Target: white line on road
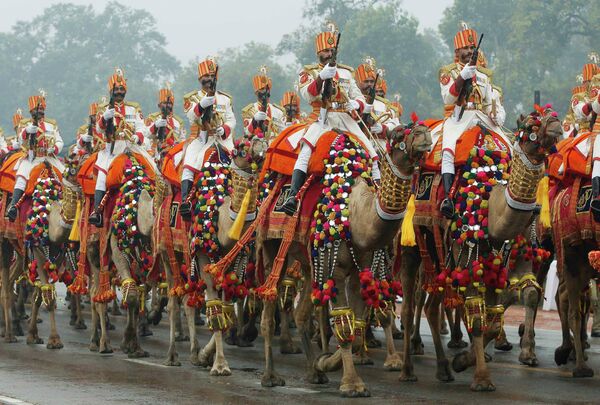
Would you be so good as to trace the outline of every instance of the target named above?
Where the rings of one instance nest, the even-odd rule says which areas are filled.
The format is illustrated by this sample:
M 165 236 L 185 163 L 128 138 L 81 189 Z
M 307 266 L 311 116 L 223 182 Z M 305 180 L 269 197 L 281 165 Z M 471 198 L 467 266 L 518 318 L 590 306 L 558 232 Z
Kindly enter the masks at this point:
M 279 387 L 275 387 L 275 389 L 290 391 L 294 391 L 303 393 L 307 393 L 312 394 L 318 393 L 321 391 L 318 391 L 310 389 L 298 387 L 280 386 Z M 256 382 L 256 385 L 261 385 L 261 382 Z
M 0 404 L 9 405 L 34 405 L 34 404 L 11 397 L 0 395 Z
M 143 360 L 135 359 L 123 359 L 123 360 L 134 363 L 151 366 L 163 368 L 171 368 L 171 367 L 161 364 L 151 362 Z

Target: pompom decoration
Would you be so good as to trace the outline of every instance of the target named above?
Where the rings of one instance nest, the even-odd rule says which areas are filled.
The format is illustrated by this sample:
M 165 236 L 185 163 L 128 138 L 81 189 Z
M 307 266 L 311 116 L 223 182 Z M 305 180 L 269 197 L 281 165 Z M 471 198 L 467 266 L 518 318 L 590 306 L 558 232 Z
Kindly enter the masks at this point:
M 47 251 L 49 248 L 49 216 L 52 203 L 62 198 L 62 185 L 58 179 L 53 176 L 47 176 L 48 171 L 44 170 L 41 175 L 36 184 L 31 197 L 32 205 L 27 215 L 24 239 L 26 248 L 42 248 L 46 253 L 46 262 L 41 266 L 46 272 L 49 283 L 55 283 L 59 279 L 57 267 L 48 256 Z M 32 260 L 29 264 L 29 278 L 32 283 L 37 279 L 39 268 L 37 260 Z
M 152 253 L 148 247 L 143 243 L 141 234 L 137 226 L 138 220 L 138 201 L 143 190 L 146 190 L 153 198 L 155 189 L 154 183 L 145 172 L 143 166 L 141 166 L 133 155 L 128 155 L 129 158 L 124 167 L 123 181 L 116 199 L 115 208 L 111 220 L 111 233 L 115 236 L 119 251 L 126 256 L 131 263 L 137 263 L 139 272 L 135 275 L 133 269 L 131 273 L 137 282 L 141 283 L 145 282 L 145 278 L 153 266 L 153 258 Z
M 330 301 L 335 302 L 337 291 L 332 275 L 332 269 L 319 262 L 319 251 L 326 249 L 335 256 L 337 254 L 334 246 L 339 244 L 343 241 L 347 242 L 351 240 L 349 213 L 349 198 L 352 187 L 359 176 L 370 180 L 371 159 L 358 142 L 341 132 L 332 143 L 328 158 L 324 160 L 325 168 L 325 173 L 322 179 L 323 188 L 314 213 L 311 223 L 310 242 L 314 273 L 312 297 L 313 302 L 318 305 L 325 305 Z
M 596 250 L 594 251 L 589 252 L 588 257 L 590 265 L 598 272 L 600 272 L 600 250 Z

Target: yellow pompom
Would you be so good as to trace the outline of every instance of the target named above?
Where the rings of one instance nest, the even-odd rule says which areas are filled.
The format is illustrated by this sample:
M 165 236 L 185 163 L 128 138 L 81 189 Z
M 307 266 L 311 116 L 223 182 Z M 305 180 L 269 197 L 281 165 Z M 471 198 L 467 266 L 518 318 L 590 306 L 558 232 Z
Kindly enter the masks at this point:
M 80 241 L 80 236 L 79 227 L 81 212 L 81 206 L 80 201 L 77 201 L 75 218 L 72 225 L 71 231 L 69 235 L 69 240 L 75 242 Z
M 540 218 L 540 222 L 544 228 L 551 228 L 550 215 L 549 190 L 549 176 L 544 176 L 540 181 L 538 185 L 537 193 L 536 198 L 536 204 L 541 205 Z
M 415 212 L 415 199 L 414 194 L 411 194 L 410 198 L 407 205 L 405 214 L 401 228 L 401 246 L 416 246 L 416 240 L 413 223 L 413 219 Z

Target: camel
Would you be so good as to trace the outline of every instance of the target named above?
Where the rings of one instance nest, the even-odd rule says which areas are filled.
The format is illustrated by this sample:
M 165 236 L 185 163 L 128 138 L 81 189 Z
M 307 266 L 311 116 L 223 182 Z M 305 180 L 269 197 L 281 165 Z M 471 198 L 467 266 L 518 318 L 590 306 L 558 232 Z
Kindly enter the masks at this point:
M 357 373 L 353 364 L 352 351 L 358 351 L 362 344 L 366 324 L 365 320 L 369 311 L 360 295 L 359 271 L 374 264 L 374 256 L 379 262 L 378 266 L 384 266 L 385 247 L 390 245 L 399 230 L 410 194 L 410 185 L 416 164 L 431 145 L 431 135 L 425 126 L 417 124 L 411 129 L 397 128 L 390 136 L 391 154 L 383 153 L 381 162 L 382 172 L 381 187 L 375 193 L 365 178 L 358 178 L 349 195 L 348 209 L 352 227 L 352 237 L 349 243 L 342 243 L 316 262 L 317 266 L 331 260 L 336 264 L 330 270 L 338 290 L 335 304 L 329 302 L 334 331 L 340 347 L 335 354 L 326 353 L 316 358 L 312 350 L 309 322 L 313 304 L 307 281 L 295 313 L 295 321 L 302 340 L 303 350 L 307 358 L 308 381 L 312 383 L 324 383 L 328 381 L 325 373 L 344 367 L 340 391 L 343 396 L 370 396 L 369 391 Z M 266 365 L 261 382 L 263 386 L 285 385 L 285 380 L 275 372 L 272 352 L 275 300 L 264 300 L 261 321 L 261 329 L 265 342 L 265 355 Z M 282 238 L 268 238 L 269 224 L 258 228 L 257 243 L 266 274 L 274 275 L 273 265 L 282 259 L 280 249 Z M 299 235 L 294 237 L 287 253 L 287 261 L 299 260 L 306 281 L 310 279 L 308 275 L 310 251 L 309 235 Z M 399 367 L 401 360 L 393 347 L 391 305 L 376 310 L 387 334 L 388 350 L 385 367 Z M 347 146 L 352 144 L 348 135 L 334 130 L 323 135 L 320 142 L 343 142 Z M 323 351 L 327 346 L 326 333 L 321 327 L 321 336 Z M 313 283 L 323 281 L 313 277 Z M 280 283 L 279 277 L 275 276 L 273 280 Z
M 544 159 L 561 134 L 560 121 L 551 113 L 544 113 L 539 126 L 528 125 L 529 121 L 522 117 L 526 124 L 521 140 L 514 145 L 512 162 L 513 174 L 506 185 L 499 183 L 491 189 L 488 209 L 489 217 L 488 239 L 491 247 L 500 248 L 504 241 L 512 239 L 525 230 L 532 220 L 538 184 L 544 174 Z M 500 320 L 503 312 L 497 305 L 498 297 L 493 289 L 488 289 L 483 296 L 483 305 L 479 298 L 472 300 L 467 304 L 478 304 L 477 308 L 467 306 L 464 310 L 472 328 L 471 350 L 457 355 L 452 362 L 452 367 L 457 373 L 475 364 L 476 368 L 471 389 L 477 391 L 495 390 L 485 360 L 484 349 L 488 342 L 499 333 Z M 402 250 L 402 286 L 415 286 L 415 277 L 424 257 L 431 257 L 430 265 L 435 272 L 434 278 L 439 273 L 445 260 L 449 258 L 454 264 L 468 266 L 460 262 L 460 251 L 455 244 L 451 247 L 452 255 L 446 258 L 446 249 L 442 242 L 441 250 L 438 242 L 443 240 L 446 222 L 443 218 L 437 221 L 417 215 L 414 219 L 422 236 L 420 247 L 407 247 Z M 437 362 L 436 379 L 445 382 L 454 380 L 441 342 L 440 329 L 440 306 L 444 300 L 444 294 L 439 294 L 436 287 L 430 289 L 425 308 L 435 347 Z M 412 330 L 411 322 L 404 321 L 414 318 L 413 310 L 414 290 L 405 287 L 402 314 L 405 329 L 404 348 L 404 362 L 400 376 L 400 381 L 416 381 L 410 356 L 410 338 Z M 460 293 L 466 297 L 479 297 L 477 290 L 466 289 Z M 437 213 L 437 198 L 433 197 L 428 209 Z M 492 323 L 486 331 L 482 330 L 487 317 Z M 449 296 L 446 300 L 454 300 L 455 306 L 460 298 Z M 476 311 L 482 308 L 488 308 L 487 314 Z M 427 173 L 423 173 L 420 180 L 426 179 Z M 530 204 L 518 204 L 525 200 Z M 472 131 L 484 131 L 479 128 Z M 528 136 L 533 132 L 537 136 Z M 469 314 L 469 309 L 476 314 Z

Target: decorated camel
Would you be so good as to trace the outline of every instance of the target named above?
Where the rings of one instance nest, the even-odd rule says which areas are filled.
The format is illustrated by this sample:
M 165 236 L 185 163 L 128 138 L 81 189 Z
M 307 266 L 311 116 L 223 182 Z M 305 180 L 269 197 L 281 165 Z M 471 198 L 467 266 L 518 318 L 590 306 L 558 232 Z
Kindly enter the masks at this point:
M 471 389 L 476 390 L 494 390 L 484 359 L 484 346 L 499 333 L 503 309 L 497 302 L 497 294 L 508 286 L 507 269 L 502 263 L 510 252 L 511 245 L 503 245 L 504 240 L 511 240 L 524 231 L 531 222 L 536 202 L 538 185 L 544 174 L 544 160 L 561 133 L 560 123 L 552 111 L 540 108 L 528 116 L 520 125 L 521 129 L 512 150 L 506 141 L 482 127 L 476 126 L 463 135 L 469 138 L 464 143 L 475 147 L 457 152 L 456 165 L 464 165 L 459 182 L 452 187 L 457 192 L 456 213 L 450 224 L 450 244 L 444 238 L 446 220 L 438 214 L 439 203 L 443 197 L 440 178 L 436 171 L 435 157 L 440 147 L 438 143 L 426 161 L 424 170 L 420 173 L 417 185 L 417 213 L 416 217 L 418 247 L 402 249 L 402 279 L 404 295 L 403 320 L 412 320 L 414 291 L 407 286 L 414 286 L 419 264 L 424 266 L 422 286 L 429 294 L 426 311 L 433 337 L 438 365 L 436 376 L 441 381 L 453 381 L 441 341 L 439 326 L 440 304 L 464 307 L 467 327 L 472 337 L 472 349 L 455 357 L 452 364 L 455 371 L 460 372 L 472 365 L 477 366 Z M 412 322 L 405 322 L 404 362 L 400 379 L 404 381 L 416 381 L 410 356 L 410 341 Z

